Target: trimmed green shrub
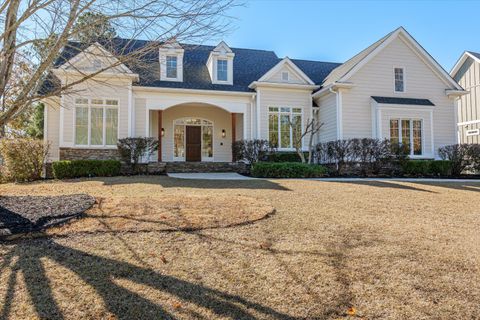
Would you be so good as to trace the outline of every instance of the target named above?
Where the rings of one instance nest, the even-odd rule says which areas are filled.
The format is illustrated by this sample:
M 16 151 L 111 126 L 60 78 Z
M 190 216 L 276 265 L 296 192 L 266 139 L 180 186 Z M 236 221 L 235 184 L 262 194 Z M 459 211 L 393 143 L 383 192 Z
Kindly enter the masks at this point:
M 64 160 L 62 161 L 57 161 L 52 163 L 53 174 L 56 179 L 74 178 L 83 177 L 90 177 L 115 176 L 120 174 L 121 165 L 120 161 L 114 160 Z
M 447 160 L 435 161 L 437 160 L 407 160 L 402 163 L 402 169 L 404 174 L 410 176 L 451 176 L 452 172 L 452 162 Z
M 431 161 L 430 166 L 430 171 L 432 175 L 441 176 L 451 176 L 452 174 L 452 162 L 448 160 L 439 160 L 435 161 Z
M 272 153 L 265 156 L 262 160 L 268 162 L 301 162 L 301 160 L 299 156 L 296 152 L 275 152 L 277 153 Z M 304 154 L 306 158 L 308 157 L 308 153 L 304 151 Z
M 322 177 L 327 174 L 327 169 L 320 165 L 316 165 L 294 162 L 259 162 L 253 165 L 251 172 L 253 177 L 272 178 L 309 178 Z

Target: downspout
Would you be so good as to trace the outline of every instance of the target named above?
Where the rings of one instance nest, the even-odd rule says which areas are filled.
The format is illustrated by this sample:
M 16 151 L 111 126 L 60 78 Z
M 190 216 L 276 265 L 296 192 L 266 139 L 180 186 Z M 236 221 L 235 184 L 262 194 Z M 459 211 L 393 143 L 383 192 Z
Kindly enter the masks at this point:
M 336 96 L 336 107 L 337 135 L 337 140 L 342 140 L 343 138 L 343 126 L 342 119 L 343 121 L 342 112 L 342 98 L 341 93 L 338 89 L 334 90 L 333 88 L 329 88 L 330 92 L 335 94 Z

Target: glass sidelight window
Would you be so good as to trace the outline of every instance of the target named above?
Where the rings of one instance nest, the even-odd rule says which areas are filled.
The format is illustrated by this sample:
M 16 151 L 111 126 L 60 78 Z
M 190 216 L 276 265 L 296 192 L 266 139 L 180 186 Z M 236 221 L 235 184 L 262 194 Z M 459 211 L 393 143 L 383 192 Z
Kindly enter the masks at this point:
M 390 119 L 390 141 L 393 143 L 400 143 L 407 147 L 408 153 L 411 155 L 423 155 L 423 128 L 421 119 Z
M 213 122 L 204 119 L 198 118 L 182 118 L 174 121 L 174 161 L 185 161 L 186 157 L 186 126 L 197 126 L 201 127 L 201 157 L 202 161 L 209 161 L 213 160 L 213 149 L 214 131 Z

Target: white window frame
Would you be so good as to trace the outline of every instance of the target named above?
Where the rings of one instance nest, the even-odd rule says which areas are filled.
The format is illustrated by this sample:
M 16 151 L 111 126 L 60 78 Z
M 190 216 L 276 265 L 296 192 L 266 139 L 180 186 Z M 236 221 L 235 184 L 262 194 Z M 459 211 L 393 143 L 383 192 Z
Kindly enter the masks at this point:
M 281 75 L 281 79 L 282 81 L 289 82 L 290 80 L 289 76 L 289 72 L 287 71 L 282 71 Z
M 220 57 L 216 59 L 216 78 L 217 82 L 222 83 L 228 83 L 229 81 L 229 60 L 226 58 L 220 58 Z M 220 79 L 218 78 L 219 72 L 219 68 L 218 68 L 220 60 L 221 61 L 225 63 L 226 71 L 226 79 Z
M 398 135 L 399 143 L 401 143 L 402 139 L 402 121 L 405 120 L 409 120 L 410 122 L 410 147 L 410 152 L 409 157 L 412 158 L 423 158 L 425 154 L 425 133 L 424 124 L 425 122 L 423 118 L 401 118 L 393 117 L 388 119 L 388 136 L 390 141 L 391 139 L 390 124 L 392 120 L 398 120 Z M 417 155 L 414 154 L 413 141 L 413 121 L 420 121 L 421 123 L 421 154 Z
M 303 134 L 304 126 L 304 111 L 302 107 L 278 106 L 268 106 L 267 126 L 268 130 L 268 139 L 270 142 L 270 119 L 269 115 L 277 113 L 278 117 L 277 116 L 278 125 L 277 123 L 278 129 L 278 144 L 277 151 L 294 151 L 296 147 L 293 147 L 293 128 L 290 125 L 290 143 L 289 143 L 292 147 L 288 148 L 280 148 L 281 142 L 281 114 L 289 114 L 291 120 L 292 119 L 292 115 L 296 115 L 300 114 L 301 120 L 301 131 Z M 282 108 L 287 108 L 291 110 L 289 112 L 281 111 Z M 296 112 L 293 112 L 293 109 L 300 109 L 301 111 L 300 113 Z M 278 111 L 270 111 L 270 108 L 278 108 Z M 301 149 L 304 150 L 304 142 L 302 138 L 302 144 Z
M 393 69 L 393 89 L 394 93 L 406 93 L 407 86 L 406 85 L 406 68 L 402 66 L 394 66 Z M 402 69 L 403 79 L 403 91 L 397 91 L 396 88 L 396 80 L 395 69 Z
M 186 156 L 182 157 L 175 157 L 175 126 L 184 126 L 184 142 L 183 140 L 185 156 L 186 154 L 186 126 L 201 126 L 201 162 L 213 162 L 215 153 L 215 129 L 214 122 L 208 119 L 197 117 L 184 117 L 173 120 L 172 135 L 173 142 L 172 145 L 172 157 L 173 161 L 184 162 L 186 161 Z M 212 126 L 212 157 L 203 157 L 203 148 L 204 144 L 203 139 L 203 131 L 206 126 Z M 190 119 L 199 119 L 201 123 L 199 124 L 186 124 L 185 121 Z M 208 123 L 204 125 L 204 121 Z
M 73 116 L 73 146 L 77 148 L 87 148 L 116 149 L 118 145 L 106 145 L 106 109 L 117 109 L 117 139 L 119 138 L 120 126 L 119 120 L 120 112 L 120 101 L 116 98 L 105 97 L 101 98 L 97 98 L 75 97 L 73 103 L 74 101 Z M 102 139 L 102 145 L 91 145 L 91 107 L 96 108 L 103 108 Z M 82 108 L 88 107 L 87 140 L 88 143 L 86 145 L 76 144 L 76 111 L 77 107 Z M 77 104 L 76 101 L 78 99 L 83 99 L 88 100 L 88 104 Z M 108 100 L 116 101 L 118 105 L 107 105 L 106 102 Z M 92 104 L 92 100 L 101 100 L 104 102 L 101 104 Z
M 167 54 L 165 57 L 165 77 L 170 80 L 174 79 L 178 79 L 179 70 L 178 63 L 178 55 L 173 55 Z M 176 76 L 174 77 L 169 77 L 168 74 L 168 62 L 169 58 L 174 58 L 176 63 L 175 64 Z

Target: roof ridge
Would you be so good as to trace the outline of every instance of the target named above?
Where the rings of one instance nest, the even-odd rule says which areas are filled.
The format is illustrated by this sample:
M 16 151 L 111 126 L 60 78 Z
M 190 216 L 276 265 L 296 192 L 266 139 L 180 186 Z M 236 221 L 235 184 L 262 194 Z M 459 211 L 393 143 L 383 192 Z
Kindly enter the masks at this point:
M 305 59 L 301 59 L 291 58 L 291 60 L 298 61 L 313 62 L 322 63 L 339 64 L 344 64 L 341 62 L 335 62 L 325 61 L 317 60 Z

